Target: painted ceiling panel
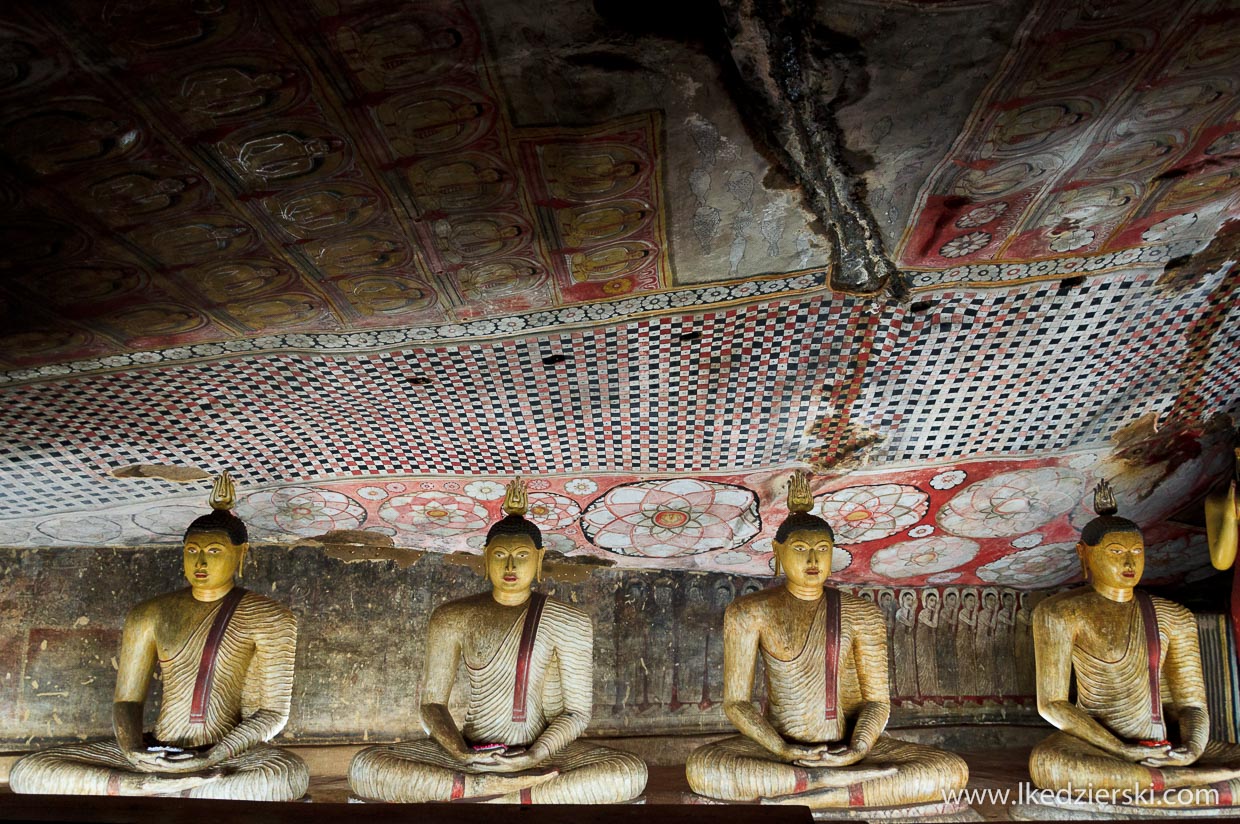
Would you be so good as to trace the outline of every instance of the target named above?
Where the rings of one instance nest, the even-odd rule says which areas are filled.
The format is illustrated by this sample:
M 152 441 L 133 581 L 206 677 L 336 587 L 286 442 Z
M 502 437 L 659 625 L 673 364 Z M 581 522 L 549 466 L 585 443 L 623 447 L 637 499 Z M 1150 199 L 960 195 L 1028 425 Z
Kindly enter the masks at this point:
M 929 178 L 897 254 L 904 266 L 937 268 L 976 261 L 1026 261 L 1134 248 L 1163 242 L 1200 223 L 1209 235 L 1240 208 L 1240 107 L 1236 94 L 1240 73 L 1240 47 L 1235 38 L 1235 10 L 1222 3 L 1108 3 L 1089 6 L 1062 0 L 1047 3 L 1028 17 L 1002 70 L 997 74 L 949 154 Z
M 785 25 L 780 19 L 743 19 L 730 1 L 645 13 L 641 3 L 345 0 L 38 4 L 21 0 L 0 15 L 0 545 L 172 543 L 204 502 L 206 487 L 123 472 L 133 464 L 234 471 L 243 491 L 239 510 L 260 540 L 309 540 L 343 528 L 419 551 L 476 552 L 505 478 L 522 473 L 551 548 L 589 563 L 766 574 L 788 470 L 812 467 L 820 510 L 840 535 L 836 575 L 847 582 L 1055 587 L 1076 575 L 1071 548 L 1092 483 L 1110 478 L 1126 511 L 1146 526 L 1152 579 L 1182 580 L 1207 566 L 1196 501 L 1228 469 L 1240 399 L 1240 270 L 1237 265 L 1240 12 L 1227 2 L 998 3 L 857 0 L 822 7 L 799 37 L 809 60 L 790 81 L 757 63 L 736 31 Z M 877 272 L 887 254 L 901 271 L 863 294 L 839 288 L 840 237 L 862 237 Z M 791 90 L 824 102 L 800 144 Z

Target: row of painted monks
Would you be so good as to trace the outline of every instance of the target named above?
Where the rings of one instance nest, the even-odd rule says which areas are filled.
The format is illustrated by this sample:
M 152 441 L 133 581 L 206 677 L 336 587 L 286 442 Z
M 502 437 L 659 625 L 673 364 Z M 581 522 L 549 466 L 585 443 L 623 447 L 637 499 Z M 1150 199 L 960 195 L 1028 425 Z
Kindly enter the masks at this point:
M 789 483 L 789 516 L 773 539 L 780 585 L 734 600 L 725 613 L 725 712 L 740 734 L 700 748 L 687 761 L 688 784 L 705 800 L 806 804 L 818 808 L 918 805 L 935 810 L 969 779 L 965 761 L 955 754 L 883 736 L 890 709 L 886 628 L 875 604 L 824 585 L 832 564 L 833 530 L 815 515 L 808 476 L 798 472 Z M 138 604 L 125 620 L 114 706 L 114 740 L 49 749 L 21 759 L 11 773 L 11 788 L 26 793 L 156 795 L 263 800 L 297 800 L 308 790 L 309 772 L 297 755 L 268 745 L 289 717 L 296 635 L 296 619 L 284 605 L 234 585 L 247 545 L 245 526 L 230 511 L 235 492 L 226 474 L 216 481 L 211 513 L 194 521 L 184 537 L 184 571 L 191 587 Z M 492 590 L 442 605 L 430 616 L 421 709 L 426 740 L 365 748 L 350 765 L 349 782 L 357 799 L 399 802 L 480 801 L 535 803 L 619 803 L 640 797 L 648 772 L 639 757 L 581 741 L 592 707 L 592 625 L 586 613 L 532 590 L 541 573 L 542 541 L 538 528 L 525 519 L 526 491 L 519 479 L 510 484 L 502 518 L 488 532 L 484 557 Z M 1209 727 L 1195 625 L 1188 610 L 1135 590 L 1143 568 L 1143 545 L 1138 525 L 1115 515 L 1114 499 L 1102 488 L 1094 501 L 1100 515 L 1084 529 L 1078 547 L 1089 585 L 1045 599 L 1033 616 L 1039 711 L 1060 730 L 1034 749 L 1030 775 L 1039 787 L 1129 791 L 1209 787 L 1220 805 L 1240 796 L 1240 747 L 1207 741 Z M 155 664 L 159 665 L 165 690 L 153 735 L 143 733 L 142 711 Z M 447 705 L 460 661 L 468 672 L 468 711 L 458 726 Z M 750 701 L 758 656 L 766 673 L 766 712 Z M 1176 803 L 1182 796 L 1153 796 L 1148 803 Z

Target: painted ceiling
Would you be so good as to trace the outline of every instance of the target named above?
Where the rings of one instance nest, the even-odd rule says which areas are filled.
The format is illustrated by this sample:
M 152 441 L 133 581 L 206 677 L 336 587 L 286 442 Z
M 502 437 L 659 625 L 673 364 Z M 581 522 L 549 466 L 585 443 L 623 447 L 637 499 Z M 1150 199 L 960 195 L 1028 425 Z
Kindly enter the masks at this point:
M 0 545 L 171 544 L 205 505 L 208 473 L 231 469 L 242 491 L 238 509 L 259 541 L 296 541 L 348 529 L 416 551 L 476 552 L 512 474 L 530 479 L 532 515 L 557 553 L 622 566 L 767 574 L 788 471 L 812 467 L 819 511 L 837 530 L 836 577 L 851 584 L 1057 586 L 1077 576 L 1074 544 L 1095 482 L 1112 480 L 1124 512 L 1146 526 L 1149 580 L 1176 581 L 1208 570 L 1198 500 L 1229 469 L 1240 397 L 1240 7 L 1228 2 L 881 0 L 787 4 L 788 15 L 766 18 L 743 2 L 700 0 L 671 13 L 651 3 L 367 0 L 12 3 L 0 15 Z

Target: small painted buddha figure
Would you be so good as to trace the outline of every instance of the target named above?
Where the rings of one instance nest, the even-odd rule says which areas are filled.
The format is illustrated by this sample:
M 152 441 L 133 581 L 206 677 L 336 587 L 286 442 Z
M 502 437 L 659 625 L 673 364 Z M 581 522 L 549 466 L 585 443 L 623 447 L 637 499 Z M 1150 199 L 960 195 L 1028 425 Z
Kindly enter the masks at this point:
M 1036 607 L 1032 618 L 1039 714 L 1060 730 L 1037 745 L 1030 756 L 1030 776 L 1039 788 L 1143 792 L 1122 803 L 1148 803 L 1159 806 L 1231 804 L 1240 794 L 1240 746 L 1208 741 L 1209 723 L 1196 624 L 1191 612 L 1175 603 L 1135 590 L 1144 568 L 1144 547 L 1138 525 L 1119 516 L 1111 488 L 1103 481 L 1094 492 L 1097 517 L 1083 528 L 1077 550 L 1089 585 L 1047 598 Z M 1164 789 L 1211 787 L 1219 792 L 1212 802 L 1208 793 L 1162 793 Z M 1076 698 L 1069 699 L 1075 673 Z
M 741 735 L 699 748 L 687 760 L 687 779 L 695 793 L 722 800 L 801 804 L 816 808 L 905 805 L 944 801 L 944 791 L 965 787 L 969 769 L 960 757 L 935 749 L 882 736 L 890 711 L 886 628 L 880 610 L 870 601 L 824 586 L 831 567 L 834 536 L 827 522 L 808 513 L 814 505 L 807 474 L 796 473 L 789 484 L 788 503 L 791 514 L 780 527 L 773 542 L 777 575 L 781 569 L 787 577 L 783 585 L 740 597 L 727 608 L 724 619 L 724 710 Z M 756 662 L 760 654 L 765 668 L 768 710 L 764 716 L 751 700 Z
M 530 589 L 541 578 L 543 550 L 540 530 L 523 517 L 528 505 L 524 483 L 518 478 L 509 485 L 503 508 L 507 516 L 492 526 L 487 536 L 483 559 L 492 590 L 444 604 L 432 613 L 428 629 L 420 711 L 428 740 L 370 747 L 356 754 L 349 768 L 349 782 L 354 793 L 363 799 L 403 802 L 452 801 L 492 801 L 502 803 L 613 803 L 631 800 L 643 792 L 648 771 L 637 756 L 578 741 L 591 717 L 593 634 L 590 618 L 579 610 Z M 468 709 L 460 727 L 449 712 L 449 696 L 462 659 L 468 674 Z
M 295 754 L 265 744 L 285 727 L 290 713 L 297 629 L 296 619 L 284 605 L 235 585 L 248 548 L 246 526 L 230 511 L 234 498 L 233 482 L 226 473 L 216 480 L 211 498 L 212 512 L 195 520 L 184 534 L 183 569 L 190 586 L 140 603 L 129 612 L 123 628 L 113 711 L 114 740 L 61 746 L 30 755 L 15 763 L 10 778 L 11 789 L 19 793 L 106 795 L 178 795 L 199 798 L 283 801 L 303 797 L 310 781 L 307 767 Z M 163 692 L 153 736 L 143 734 L 143 711 L 155 664 L 161 671 Z

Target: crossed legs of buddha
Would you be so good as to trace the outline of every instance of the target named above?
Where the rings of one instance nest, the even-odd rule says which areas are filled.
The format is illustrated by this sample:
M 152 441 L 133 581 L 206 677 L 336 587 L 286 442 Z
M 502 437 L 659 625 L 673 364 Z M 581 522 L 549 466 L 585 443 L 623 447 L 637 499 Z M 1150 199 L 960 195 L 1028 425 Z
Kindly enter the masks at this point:
M 1240 804 L 1240 745 L 1214 741 L 1208 743 L 1203 754 L 1194 764 L 1181 767 L 1154 768 L 1118 759 L 1105 751 L 1067 733 L 1056 732 L 1038 744 L 1031 753 L 1029 767 L 1033 783 L 1039 788 L 1105 791 L 1109 794 L 1131 794 L 1129 798 L 1155 806 L 1203 806 Z M 1179 793 L 1181 789 L 1200 789 L 1204 792 Z
M 692 789 L 698 794 L 723 800 L 802 804 L 812 807 L 888 806 L 944 801 L 944 792 L 964 787 L 968 779 L 967 765 L 959 756 L 929 747 L 880 736 L 864 761 L 848 767 L 808 768 L 780 761 L 757 743 L 743 736 L 738 736 L 696 749 L 686 763 L 687 778 Z
M 15 764 L 10 775 L 10 788 L 19 793 L 93 795 L 174 795 L 197 798 L 267 801 L 289 801 L 304 797 L 309 784 L 309 769 L 299 757 L 287 751 L 267 745 L 258 745 L 201 773 L 177 774 L 139 772 L 133 768 L 115 741 L 102 741 L 93 743 L 56 747 L 26 756 Z
M 468 772 L 437 743 L 429 739 L 409 743 L 375 746 L 359 752 L 350 764 L 349 783 L 354 793 L 365 799 L 410 803 L 457 800 L 489 801 L 503 803 L 566 803 L 585 804 L 616 803 L 635 799 L 644 789 L 647 776 L 646 763 L 632 754 L 575 741 L 535 770 L 509 774 Z

